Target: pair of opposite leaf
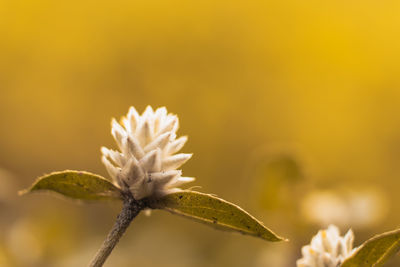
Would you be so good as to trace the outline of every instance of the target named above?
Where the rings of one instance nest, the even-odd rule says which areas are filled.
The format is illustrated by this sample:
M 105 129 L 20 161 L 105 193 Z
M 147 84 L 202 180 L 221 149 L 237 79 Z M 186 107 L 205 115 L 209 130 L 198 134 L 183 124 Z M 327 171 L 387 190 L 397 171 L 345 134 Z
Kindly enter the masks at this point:
M 135 200 L 146 200 L 148 208 L 163 209 L 222 229 L 236 231 L 247 234 L 260 237 L 269 241 L 280 241 L 284 239 L 275 234 L 252 216 L 239 207 L 226 201 L 211 195 L 188 190 L 180 190 L 180 186 L 193 181 L 193 177 L 184 177 L 178 168 L 188 160 L 192 154 L 178 153 L 182 148 L 187 140 L 187 136 L 177 137 L 176 133 L 179 126 L 178 116 L 168 113 L 164 107 L 153 110 L 149 105 L 141 116 L 132 106 L 126 117 L 121 118 L 122 126 L 113 118 L 111 132 L 118 146 L 118 150 L 101 147 L 102 160 L 112 180 L 110 181 L 98 175 L 82 171 L 69 171 L 55 172 L 39 178 L 27 192 L 31 192 L 41 190 L 54 191 L 68 197 L 81 200 L 122 199 L 123 194 L 131 194 Z
M 179 126 L 177 115 L 168 114 L 165 107 L 154 110 L 149 105 L 141 116 L 132 106 L 126 117 L 122 117 L 122 126 L 113 118 L 112 123 L 112 134 L 120 150 L 114 150 L 102 147 L 102 161 L 111 177 L 112 182 L 98 175 L 82 171 L 69 171 L 55 172 L 39 178 L 27 192 L 39 191 L 43 190 L 56 192 L 68 197 L 81 200 L 93 200 L 122 199 L 123 194 L 131 194 L 135 200 L 146 200 L 147 208 L 162 209 L 211 225 L 219 229 L 238 232 L 259 237 L 268 241 L 280 241 L 285 240 L 267 228 L 259 221 L 238 206 L 211 195 L 188 190 L 182 190 L 178 187 L 194 180 L 194 178 L 182 176 L 182 171 L 177 169 L 189 159 L 192 154 L 178 153 L 187 140 L 186 135 L 177 139 L 176 132 Z M 327 231 L 321 232 L 315 237 L 310 246 L 303 247 L 303 258 L 297 262 L 297 266 L 302 267 L 371 266 L 382 263 L 387 258 L 400 248 L 400 232 L 396 231 L 368 241 L 357 250 L 352 249 L 352 233 L 348 233 L 344 239 L 340 237 L 337 229 L 332 226 Z M 364 260 L 365 264 L 359 263 Z

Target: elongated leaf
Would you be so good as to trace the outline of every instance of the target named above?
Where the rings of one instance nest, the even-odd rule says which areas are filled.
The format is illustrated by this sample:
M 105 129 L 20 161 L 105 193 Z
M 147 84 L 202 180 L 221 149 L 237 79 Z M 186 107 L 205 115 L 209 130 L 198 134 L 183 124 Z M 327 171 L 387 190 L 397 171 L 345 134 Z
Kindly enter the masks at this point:
M 369 267 L 373 266 L 375 267 L 382 266 L 389 258 L 397 253 L 400 249 L 400 229 L 393 231 L 384 233 L 376 236 L 368 240 L 357 249 L 353 255 L 346 260 L 344 262 L 340 267 Z
M 53 191 L 74 199 L 85 200 L 102 200 L 119 199 L 120 197 L 119 189 L 106 179 L 98 175 L 83 171 L 77 171 L 65 170 L 67 171 L 55 172 L 48 175 L 45 175 L 37 179 L 32 186 L 28 189 L 20 192 L 21 195 L 24 194 L 37 191 Z
M 175 214 L 181 215 L 206 224 L 221 230 L 234 231 L 253 236 L 259 237 L 268 241 L 282 241 L 285 239 L 278 236 L 266 227 L 260 222 L 244 210 L 237 206 L 224 200 L 211 195 L 192 191 L 184 191 L 167 195 L 160 199 L 149 204 L 153 208 L 163 209 Z

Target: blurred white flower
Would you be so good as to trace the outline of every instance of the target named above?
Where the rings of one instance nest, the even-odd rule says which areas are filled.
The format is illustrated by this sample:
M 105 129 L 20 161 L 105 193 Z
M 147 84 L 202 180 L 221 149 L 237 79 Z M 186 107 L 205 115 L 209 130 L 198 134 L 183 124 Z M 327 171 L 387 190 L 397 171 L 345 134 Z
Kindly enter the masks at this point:
M 318 190 L 308 193 L 303 200 L 302 198 L 301 207 L 301 212 L 305 219 L 313 223 L 319 224 L 321 226 L 325 227 L 330 224 L 335 224 L 341 226 L 348 225 L 350 221 L 350 212 L 349 207 L 343 197 L 339 196 L 337 192 L 329 190 Z
M 114 118 L 112 121 L 112 134 L 119 148 L 119 151 L 112 150 L 104 147 L 101 148 L 102 154 L 102 161 L 106 167 L 115 184 L 125 191 L 130 191 L 135 199 L 139 200 L 146 197 L 158 197 L 180 190 L 176 187 L 189 182 L 193 182 L 194 178 L 181 176 L 182 172 L 177 169 L 189 159 L 191 158 L 192 154 L 176 154 L 183 146 L 187 140 L 186 135 L 176 139 L 176 132 L 179 126 L 178 117 L 172 114 L 168 114 L 166 108 L 162 107 L 155 110 L 155 112 L 149 105 L 140 116 L 133 106 L 130 108 L 127 116 L 122 118 L 122 127 Z
M 302 254 L 303 258 L 297 260 L 297 267 L 337 267 L 341 265 L 345 259 L 351 255 L 354 251 L 353 247 L 354 235 L 351 229 L 348 231 L 344 237 L 341 237 L 339 230 L 336 226 L 331 225 L 325 230 L 320 230 L 317 235 L 312 238 L 310 245 L 307 245 L 302 248 Z
M 377 188 L 362 187 L 351 191 L 335 190 L 315 190 L 308 193 L 301 201 L 301 214 L 306 220 L 324 227 L 331 223 L 340 226 L 346 226 L 351 225 L 358 228 L 366 228 L 374 226 L 385 218 L 388 213 L 389 204 L 386 196 Z
M 389 213 L 390 207 L 390 203 L 387 197 L 383 191 L 374 186 L 370 188 L 366 188 L 362 190 L 352 192 L 349 196 L 349 202 L 351 218 L 351 224 L 358 229 L 363 228 L 371 227 L 377 225 L 386 218 Z

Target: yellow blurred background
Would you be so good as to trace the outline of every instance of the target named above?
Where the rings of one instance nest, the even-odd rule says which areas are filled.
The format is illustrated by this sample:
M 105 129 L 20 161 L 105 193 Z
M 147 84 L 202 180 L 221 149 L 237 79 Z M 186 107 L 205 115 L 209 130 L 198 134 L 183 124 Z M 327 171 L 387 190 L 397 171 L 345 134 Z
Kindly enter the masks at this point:
M 399 190 L 400 184 L 400 1 L 299 1 L 295 0 L 271 1 L 139 1 L 104 1 L 0 0 L 0 266 L 86 266 L 110 228 L 120 207 L 118 203 L 78 205 L 73 202 L 45 195 L 16 196 L 17 191 L 30 185 L 37 176 L 57 170 L 76 169 L 108 175 L 100 161 L 100 146 L 115 147 L 110 132 L 110 118 L 123 116 L 132 105 L 142 112 L 146 105 L 165 106 L 180 117 L 180 134 L 190 136 L 184 152 L 194 152 L 194 157 L 183 167 L 184 175 L 196 177 L 201 191 L 216 194 L 245 208 L 278 233 L 290 239 L 290 243 L 271 244 L 254 238 L 217 231 L 158 210 L 148 217 L 142 214 L 136 219 L 107 262 L 105 266 L 284 267 L 294 266 L 302 245 L 307 244 L 316 231 L 332 222 L 338 225 L 344 233 L 351 226 L 356 234 L 356 246 L 375 234 L 400 226 Z M 400 256 L 396 257 L 387 266 L 400 266 Z

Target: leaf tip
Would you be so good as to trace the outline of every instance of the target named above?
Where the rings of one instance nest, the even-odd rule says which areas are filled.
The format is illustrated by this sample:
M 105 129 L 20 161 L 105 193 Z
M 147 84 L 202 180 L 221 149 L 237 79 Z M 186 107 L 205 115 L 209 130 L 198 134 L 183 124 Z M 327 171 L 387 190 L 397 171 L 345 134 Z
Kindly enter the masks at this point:
M 287 238 L 279 236 L 275 234 L 274 238 L 272 239 L 267 239 L 267 241 L 274 242 L 287 242 L 291 241 Z
M 18 196 L 22 196 L 25 195 L 30 192 L 30 189 L 22 189 L 24 190 L 19 190 L 17 193 Z

